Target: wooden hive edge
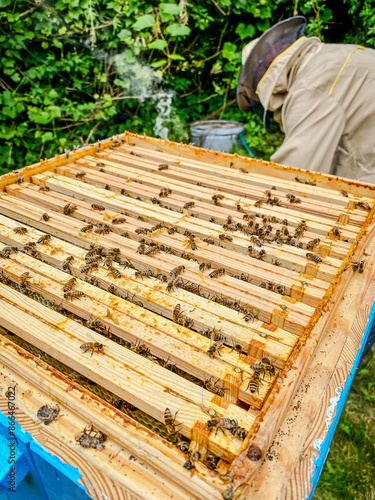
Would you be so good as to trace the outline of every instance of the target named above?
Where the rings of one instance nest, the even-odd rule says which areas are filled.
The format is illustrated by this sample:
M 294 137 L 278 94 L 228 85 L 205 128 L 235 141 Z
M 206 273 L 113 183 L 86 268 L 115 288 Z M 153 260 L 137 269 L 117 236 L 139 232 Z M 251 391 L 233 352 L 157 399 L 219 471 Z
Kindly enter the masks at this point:
M 23 396 L 16 401 L 16 405 L 36 422 L 42 425 L 36 418 L 36 410 L 45 403 L 59 404 L 61 417 L 48 426 L 48 430 L 60 441 L 67 445 L 82 456 L 90 463 L 104 471 L 106 475 L 115 479 L 125 487 L 132 486 L 133 492 L 141 498 L 154 498 L 151 492 L 154 488 L 160 492 L 160 500 L 167 498 L 177 498 L 186 500 L 191 494 L 195 498 L 221 498 L 216 488 L 209 485 L 201 478 L 205 476 L 204 468 L 195 474 L 192 482 L 191 475 L 181 466 L 185 460 L 182 453 L 161 438 L 139 425 L 132 423 L 130 419 L 88 391 L 77 385 L 43 362 L 6 339 L 0 336 L 2 373 L 0 383 L 4 394 L 10 384 L 4 380 L 4 375 L 23 388 Z M 90 422 L 110 438 L 105 446 L 111 453 L 102 458 L 101 452 L 87 451 L 76 444 L 75 437 Z M 126 469 L 126 476 L 111 464 L 110 455 L 118 459 L 118 466 Z M 218 479 L 210 478 L 220 491 L 224 483 Z M 128 457 L 124 459 L 124 451 L 138 459 L 137 463 Z M 132 468 L 138 472 L 138 479 L 132 476 Z M 150 470 L 155 478 L 155 482 L 150 481 Z M 147 496 L 143 496 L 149 487 L 150 491 Z M 127 485 L 128 476 L 130 480 Z

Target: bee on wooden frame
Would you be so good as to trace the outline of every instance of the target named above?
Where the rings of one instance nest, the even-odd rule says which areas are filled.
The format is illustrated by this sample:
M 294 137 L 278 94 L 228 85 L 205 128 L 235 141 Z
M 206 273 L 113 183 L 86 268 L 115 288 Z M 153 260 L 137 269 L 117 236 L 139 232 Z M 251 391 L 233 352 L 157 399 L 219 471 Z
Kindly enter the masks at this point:
M 371 210 L 371 206 L 368 204 L 362 201 L 359 201 L 357 204 L 357 206 L 365 210 L 369 211 Z
M 65 293 L 64 294 L 64 299 L 69 300 L 80 299 L 83 295 L 84 297 L 84 292 L 80 291 L 69 291 Z
M 27 280 L 33 278 L 27 270 L 26 272 L 22 273 L 20 277 L 20 286 L 23 287 L 27 287 Z
M 215 341 L 215 336 L 214 329 L 211 333 L 211 345 L 209 349 L 207 351 L 207 355 L 211 358 L 215 358 L 216 354 L 219 354 L 221 357 L 220 349 L 222 349 L 226 340 L 226 336 L 221 336 L 220 340 Z
M 291 194 L 287 194 L 286 197 L 289 201 L 291 203 L 301 203 L 301 199 L 296 197 L 295 195 Z
M 218 236 L 220 240 L 224 241 L 228 241 L 229 242 L 233 241 L 233 238 L 231 236 L 224 234 L 219 234 Z
M 362 259 L 362 261 L 353 261 L 351 262 L 352 266 L 352 268 L 354 272 L 359 271 L 359 273 L 363 273 L 364 271 L 364 267 L 365 263 Z
M 76 280 L 77 281 L 75 277 L 72 277 L 66 282 L 62 290 L 64 291 L 62 292 L 67 292 L 73 289 L 73 288 L 76 284 Z
M 141 279 L 146 278 L 150 278 L 153 276 L 153 272 L 150 268 L 146 270 L 139 270 L 135 271 L 135 278 L 139 278 Z
M 13 228 L 14 233 L 17 234 L 23 235 L 27 234 L 28 230 L 26 227 L 17 227 Z
M 172 436 L 176 434 L 177 432 L 176 427 L 181 424 L 176 424 L 176 416 L 178 412 L 178 409 L 176 412 L 173 418 L 170 408 L 166 408 L 164 412 L 164 423 L 166 427 L 168 434 Z
M 322 258 L 317 255 L 310 252 L 307 252 L 306 254 L 306 258 L 309 260 L 314 261 L 312 262 L 318 263 L 322 262 Z
M 38 190 L 42 192 L 46 192 L 51 190 L 50 189 L 48 186 L 41 186 L 43 185 L 39 186 Z
M 341 234 L 339 226 L 333 226 L 332 230 L 332 234 L 335 236 L 339 237 Z
M 185 266 L 183 265 L 181 265 L 173 269 L 170 273 L 171 280 L 175 280 L 178 276 L 180 274 L 184 272 L 185 270 Z
M 104 346 L 102 343 L 94 342 L 88 342 L 81 345 L 80 344 L 80 349 L 82 349 L 83 353 L 90 352 L 91 352 L 91 358 L 95 351 L 95 353 L 99 353 L 103 354 L 104 352 Z
M 211 269 L 211 263 L 207 262 L 202 262 L 199 266 L 199 270 L 202 271 L 206 270 L 207 269 Z
M 344 197 L 348 197 L 348 194 L 345 190 L 341 189 L 340 192 Z
M 37 241 L 37 243 L 42 244 L 48 243 L 52 238 L 53 237 L 49 234 L 48 234 L 41 236 Z
M 160 164 L 158 167 L 158 169 L 159 171 L 166 170 L 169 168 L 168 164 Z
M 64 215 L 69 215 L 75 211 L 79 208 L 75 205 L 70 203 L 68 203 L 63 207 L 63 211 L 62 209 Z
M 162 187 L 159 193 L 159 196 L 160 198 L 167 197 L 171 194 L 172 194 L 172 190 L 171 189 L 166 187 Z
M 121 224 L 126 222 L 126 218 L 124 217 L 120 217 L 112 219 L 111 224 L 115 225 L 117 224 Z
M 49 217 L 48 213 L 43 213 L 40 219 L 40 220 L 47 221 L 50 219 L 50 215 Z
M 222 194 L 213 194 L 211 198 L 216 206 L 221 206 L 220 201 L 224 199 L 224 195 Z
M 255 392 L 259 393 L 259 387 L 262 383 L 261 380 L 261 376 L 259 371 L 254 371 L 253 375 L 249 378 L 248 384 L 246 388 L 246 390 L 249 390 L 253 395 Z
M 240 172 L 245 174 L 249 173 L 249 171 L 243 168 L 239 168 L 239 170 Z
M 316 239 L 311 240 L 307 243 L 306 248 L 308 250 L 313 250 L 316 245 L 317 247 L 320 243 L 320 239 L 318 238 L 314 238 Z
M 109 266 L 107 275 L 108 275 L 112 276 L 116 278 L 121 278 L 122 276 L 122 275 L 118 269 L 112 266 Z
M 105 206 L 99 204 L 93 203 L 92 202 L 91 207 L 94 210 L 103 211 L 105 210 Z
M 205 388 L 209 391 L 221 397 L 225 397 L 225 392 L 223 391 L 229 390 L 228 388 L 224 388 L 217 384 L 221 381 L 218 378 L 217 380 L 213 382 L 211 376 L 210 378 L 205 380 L 204 385 Z
M 72 256 L 68 256 L 62 263 L 62 269 L 65 271 L 71 271 L 70 266 L 73 261 L 74 263 L 75 258 Z
M 218 268 L 211 272 L 209 275 L 210 278 L 217 278 L 217 277 L 225 275 L 225 268 Z
M 295 180 L 300 183 L 309 185 L 316 186 L 316 183 L 307 179 L 304 179 L 299 177 L 295 177 Z
M 81 171 L 77 173 L 75 177 L 78 178 L 84 178 L 82 177 L 86 176 L 86 172 Z
M 188 202 L 184 204 L 183 209 L 189 209 L 194 207 L 195 206 L 195 202 L 191 201 L 193 202 Z

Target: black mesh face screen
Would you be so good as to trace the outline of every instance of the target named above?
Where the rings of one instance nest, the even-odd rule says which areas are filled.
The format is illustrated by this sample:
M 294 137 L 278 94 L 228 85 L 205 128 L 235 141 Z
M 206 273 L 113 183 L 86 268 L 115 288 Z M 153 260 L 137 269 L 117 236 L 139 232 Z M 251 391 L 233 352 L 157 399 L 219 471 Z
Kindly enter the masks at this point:
M 259 101 L 258 97 L 255 91 L 259 82 L 267 70 L 274 59 L 289 47 L 304 34 L 304 30 L 307 22 L 303 16 L 297 16 L 285 20 L 275 25 L 268 30 L 261 36 L 246 60 L 241 70 L 237 84 L 237 101 L 239 106 L 242 111 L 249 111 L 255 102 Z

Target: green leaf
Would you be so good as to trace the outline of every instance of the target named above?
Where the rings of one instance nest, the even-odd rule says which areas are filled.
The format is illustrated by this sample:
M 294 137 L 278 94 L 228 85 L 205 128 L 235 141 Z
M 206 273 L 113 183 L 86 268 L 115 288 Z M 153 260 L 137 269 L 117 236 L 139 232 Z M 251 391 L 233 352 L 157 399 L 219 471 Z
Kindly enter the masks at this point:
M 175 60 L 180 60 L 184 61 L 186 59 L 182 56 L 177 54 L 171 54 L 169 57 L 170 59 Z
M 12 2 L 12 0 L 0 0 L 0 8 L 2 7 L 6 7 L 10 5 Z
M 44 143 L 50 141 L 51 141 L 55 138 L 54 137 L 52 132 L 48 132 L 44 133 L 41 137 L 42 142 Z
M 148 47 L 152 49 L 162 50 L 168 45 L 166 41 L 161 39 L 158 39 L 148 44 Z
M 127 29 L 123 29 L 118 33 L 117 37 L 122 41 L 125 41 L 127 38 L 131 36 L 131 31 Z
M 17 113 L 15 107 L 11 107 L 5 106 L 4 108 L 3 106 L 2 112 L 4 115 L 9 117 L 12 119 L 14 119 Z
M 64 26 L 60 28 L 59 29 L 58 31 L 59 35 L 63 35 L 67 32 L 67 28 Z
M 323 22 L 326 22 L 332 19 L 333 18 L 332 11 L 332 10 L 328 8 L 323 8 L 325 9 L 321 12 L 320 13 L 320 17 Z
M 155 16 L 152 14 L 148 14 L 146 15 L 140 16 L 137 20 L 132 26 L 134 30 L 140 31 L 146 28 L 151 27 L 154 25 L 155 21 Z
M 165 29 L 165 33 L 170 34 L 172 37 L 177 36 L 184 36 L 189 35 L 191 30 L 188 26 L 184 26 L 177 23 L 173 23 L 173 24 L 169 26 Z
M 173 15 L 177 15 L 181 13 L 182 9 L 182 8 L 175 4 L 169 3 L 161 3 L 160 6 L 160 10 L 165 13 L 168 14 Z
M 150 64 L 151 67 L 157 68 L 162 66 L 167 63 L 167 60 L 166 59 L 162 59 L 162 60 L 155 61 Z
M 253 25 L 249 24 L 250 25 L 246 25 L 243 23 L 239 23 L 235 31 L 235 33 L 239 35 L 241 39 L 242 40 L 246 38 L 253 38 L 255 33 L 255 28 Z

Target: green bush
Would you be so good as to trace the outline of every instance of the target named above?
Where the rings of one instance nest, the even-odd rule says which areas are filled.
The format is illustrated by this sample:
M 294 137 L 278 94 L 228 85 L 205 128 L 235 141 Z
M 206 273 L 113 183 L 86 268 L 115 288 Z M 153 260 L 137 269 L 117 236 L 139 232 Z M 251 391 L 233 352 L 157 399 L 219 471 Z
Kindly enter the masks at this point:
M 280 143 L 281 137 L 267 137 L 257 116 L 240 112 L 234 102 L 236 82 L 241 65 L 241 50 L 246 43 L 263 32 L 273 23 L 296 13 L 308 16 L 308 34 L 323 36 L 329 41 L 359 42 L 374 45 L 374 15 L 370 0 L 360 3 L 356 0 L 350 0 L 338 7 L 328 1 L 249 0 L 180 0 L 176 3 L 151 3 L 132 0 L 61 0 L 45 3 L 40 0 L 0 0 L 0 52 L 2 73 L 0 77 L 0 172 L 21 167 L 73 147 L 127 130 L 152 135 L 163 135 L 162 128 L 167 127 L 170 139 L 188 141 L 188 124 L 208 116 L 245 122 L 248 142 L 258 155 L 267 159 Z

